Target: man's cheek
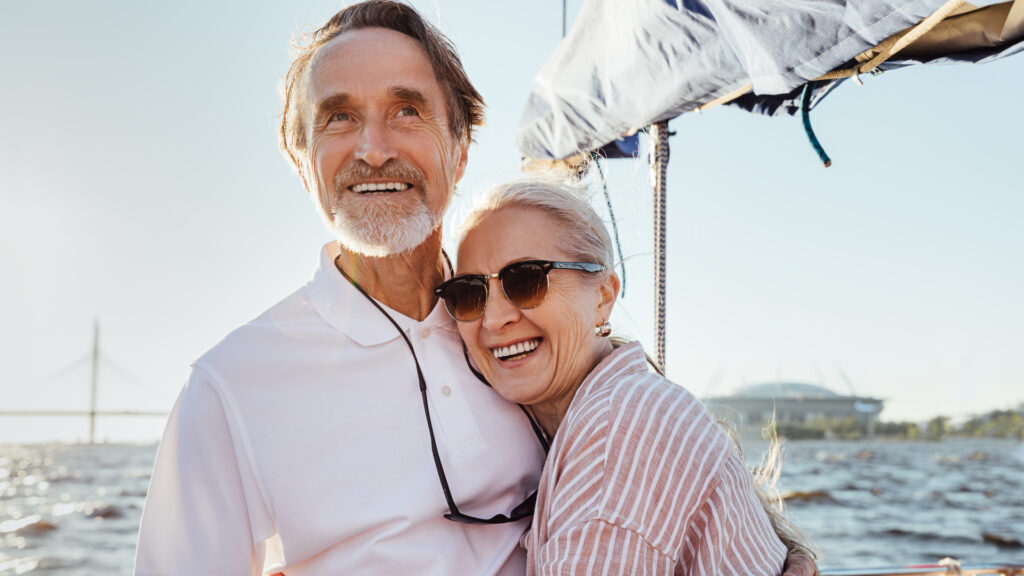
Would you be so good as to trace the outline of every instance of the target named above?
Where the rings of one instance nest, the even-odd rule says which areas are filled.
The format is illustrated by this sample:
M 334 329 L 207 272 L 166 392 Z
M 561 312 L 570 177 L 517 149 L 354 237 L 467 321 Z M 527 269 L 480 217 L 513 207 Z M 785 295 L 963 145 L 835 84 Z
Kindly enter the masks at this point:
M 322 140 L 314 137 L 311 142 L 307 157 L 304 163 L 305 171 L 304 178 L 308 186 L 314 187 L 308 191 L 316 197 L 317 206 L 325 218 L 329 219 L 333 218 L 335 195 L 331 179 L 323 173 L 321 166 L 322 162 L 320 153 Z

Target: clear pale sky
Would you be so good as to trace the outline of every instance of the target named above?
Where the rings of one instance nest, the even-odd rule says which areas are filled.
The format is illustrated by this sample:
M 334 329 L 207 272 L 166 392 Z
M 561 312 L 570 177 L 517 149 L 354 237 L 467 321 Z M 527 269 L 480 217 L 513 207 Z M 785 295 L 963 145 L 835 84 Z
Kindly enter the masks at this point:
M 341 6 L 335 2 L 248 2 L 243 9 L 215 3 L 68 2 L 4 2 L 0 12 L 0 409 L 85 409 L 88 405 L 89 366 L 75 363 L 90 351 L 93 317 L 101 319 L 100 409 L 169 410 L 195 358 L 226 334 L 309 280 L 325 234 L 310 200 L 277 149 L 278 82 L 289 64 L 288 39 L 323 22 Z M 699 395 L 724 393 L 745 384 L 778 379 L 812 382 L 886 399 L 885 419 L 924 419 L 938 414 L 963 415 L 1024 402 L 1024 184 L 1024 115 L 1024 57 L 1018 55 L 992 64 L 916 67 L 867 78 L 865 86 L 845 85 L 821 103 L 811 116 L 834 167 L 821 168 L 796 118 L 767 119 L 723 107 L 675 119 L 669 180 L 668 376 Z M 487 125 L 479 135 L 446 225 L 452 226 L 474 193 L 519 171 L 512 139 L 533 77 L 562 36 L 560 1 L 491 2 L 439 0 L 414 3 L 456 42 L 468 71 L 489 104 Z M 607 165 L 627 263 L 627 295 L 612 318 L 616 329 L 653 347 L 651 205 L 645 162 L 616 161 Z M 0 443 L 85 438 L 85 419 L 0 417 Z M 110 418 L 99 423 L 101 438 L 156 440 L 162 420 Z M 568 5 L 570 24 L 581 2 Z

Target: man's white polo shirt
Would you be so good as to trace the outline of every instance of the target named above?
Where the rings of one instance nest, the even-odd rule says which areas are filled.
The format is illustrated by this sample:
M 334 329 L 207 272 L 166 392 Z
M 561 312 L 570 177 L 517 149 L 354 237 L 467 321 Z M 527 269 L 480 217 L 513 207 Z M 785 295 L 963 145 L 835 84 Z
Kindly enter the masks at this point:
M 287 571 L 288 576 L 339 574 L 525 574 L 525 557 L 517 544 L 529 521 L 494 526 L 457 524 L 441 517 L 448 510 L 435 469 L 412 355 L 393 325 L 334 269 L 335 244 L 323 248 L 318 270 L 310 283 L 233 333 L 199 359 L 172 412 L 160 446 L 141 525 L 135 574 L 242 575 Z M 456 328 L 440 302 L 422 323 L 388 310 L 411 339 L 428 385 L 428 401 L 439 450 L 454 500 L 463 513 L 481 517 L 507 513 L 536 488 L 544 455 L 524 413 L 477 380 L 468 369 Z

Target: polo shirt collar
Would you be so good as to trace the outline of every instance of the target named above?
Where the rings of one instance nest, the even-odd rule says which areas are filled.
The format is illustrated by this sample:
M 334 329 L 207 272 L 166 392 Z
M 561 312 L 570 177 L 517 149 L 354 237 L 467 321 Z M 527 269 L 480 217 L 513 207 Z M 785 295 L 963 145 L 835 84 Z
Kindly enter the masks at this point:
M 341 251 L 335 242 L 328 242 L 321 250 L 318 266 L 313 278 L 306 286 L 306 292 L 313 307 L 324 321 L 362 346 L 372 346 L 391 341 L 400 336 L 395 328 L 335 267 L 334 260 Z M 416 327 L 427 327 L 454 330 L 453 322 L 445 310 L 442 302 L 438 300 L 430 314 L 421 322 L 396 311 L 377 301 L 406 333 Z

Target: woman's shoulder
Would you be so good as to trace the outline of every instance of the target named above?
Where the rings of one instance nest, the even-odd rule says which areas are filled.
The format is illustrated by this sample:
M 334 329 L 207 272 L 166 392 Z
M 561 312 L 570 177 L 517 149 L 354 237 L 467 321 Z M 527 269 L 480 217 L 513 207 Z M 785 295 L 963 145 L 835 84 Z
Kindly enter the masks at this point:
M 685 388 L 655 373 L 649 373 L 641 377 L 625 378 L 610 385 L 609 404 L 610 436 L 625 444 L 635 445 L 655 442 L 658 438 L 662 442 L 686 442 L 719 449 L 727 447 L 727 435 L 704 404 Z
M 590 428 L 596 428 L 598 422 L 610 441 L 628 451 L 641 445 L 656 449 L 652 444 L 687 442 L 695 449 L 720 453 L 723 457 L 729 448 L 728 437 L 704 404 L 685 388 L 647 369 L 645 354 L 638 343 L 630 343 L 619 348 L 595 369 L 598 373 L 578 403 L 574 402 L 572 412 L 590 422 Z
M 574 403 L 569 416 L 575 420 L 575 429 L 566 440 L 569 451 L 577 454 L 577 460 L 586 454 L 592 470 L 594 461 L 600 463 L 600 496 L 597 500 L 595 515 L 605 523 L 622 527 L 644 536 L 658 549 L 677 551 L 678 538 L 692 516 L 720 482 L 720 475 L 732 451 L 728 436 L 703 404 L 684 388 L 647 369 L 612 371 L 584 391 L 582 402 Z

